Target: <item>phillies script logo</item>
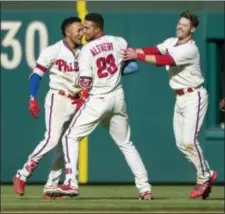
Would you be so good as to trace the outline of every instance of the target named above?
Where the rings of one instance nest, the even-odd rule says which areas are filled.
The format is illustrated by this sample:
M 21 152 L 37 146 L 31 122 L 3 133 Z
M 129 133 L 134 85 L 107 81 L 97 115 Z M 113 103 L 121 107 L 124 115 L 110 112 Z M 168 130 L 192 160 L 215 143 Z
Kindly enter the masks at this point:
M 58 66 L 58 70 L 64 72 L 78 72 L 79 70 L 78 62 L 69 63 L 69 65 L 65 60 L 61 59 L 57 59 L 59 60 L 56 60 L 56 65 Z

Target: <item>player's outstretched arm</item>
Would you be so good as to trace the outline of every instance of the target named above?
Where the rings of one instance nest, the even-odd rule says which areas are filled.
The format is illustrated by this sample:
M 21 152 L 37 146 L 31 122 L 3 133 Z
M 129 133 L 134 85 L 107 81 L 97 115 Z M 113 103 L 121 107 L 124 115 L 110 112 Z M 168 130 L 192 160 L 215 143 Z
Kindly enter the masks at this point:
M 175 65 L 175 62 L 173 58 L 169 54 L 161 55 L 149 55 L 138 53 L 133 49 L 132 48 L 128 48 L 128 49 L 124 51 L 124 56 L 123 56 L 125 61 L 130 60 L 138 60 L 149 63 L 155 65 L 159 66 L 163 66 L 170 65 L 170 66 Z

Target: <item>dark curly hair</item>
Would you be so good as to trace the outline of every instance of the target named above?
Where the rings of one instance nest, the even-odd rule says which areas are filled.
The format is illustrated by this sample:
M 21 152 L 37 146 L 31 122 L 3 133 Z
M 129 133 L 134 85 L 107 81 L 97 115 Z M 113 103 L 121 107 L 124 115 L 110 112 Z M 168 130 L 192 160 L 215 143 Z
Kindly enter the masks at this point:
M 104 20 L 102 16 L 103 15 L 101 15 L 97 13 L 90 13 L 86 15 L 85 18 L 86 21 L 90 21 L 94 23 L 96 28 L 97 27 L 98 27 L 103 30 L 104 26 Z
M 77 17 L 71 17 L 64 19 L 61 26 L 61 30 L 64 37 L 65 37 L 65 32 L 66 28 L 70 26 L 72 23 L 77 22 L 81 22 L 81 19 Z
M 181 18 L 185 18 L 189 20 L 191 23 L 193 27 L 197 28 L 197 27 L 199 24 L 199 20 L 197 16 L 197 15 L 194 14 L 188 11 L 185 11 L 181 13 L 180 16 Z

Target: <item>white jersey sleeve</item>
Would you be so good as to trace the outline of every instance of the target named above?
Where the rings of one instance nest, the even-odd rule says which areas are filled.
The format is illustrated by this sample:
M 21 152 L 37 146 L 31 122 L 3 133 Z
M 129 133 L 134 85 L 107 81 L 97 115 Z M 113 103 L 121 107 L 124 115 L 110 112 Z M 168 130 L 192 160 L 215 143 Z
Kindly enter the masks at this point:
M 193 59 L 195 59 L 196 58 L 198 54 L 198 50 L 197 50 L 196 46 L 195 46 L 191 44 L 188 44 L 184 46 L 186 47 L 173 48 L 169 48 L 168 51 L 168 53 L 171 55 L 175 62 L 175 63 L 177 66 L 184 65 L 188 64 L 193 63 Z
M 121 53 L 121 61 L 123 61 L 122 51 L 128 48 L 128 44 L 126 40 L 124 38 L 120 37 L 116 37 L 118 41 L 118 45 L 119 44 L 117 47 L 119 48 L 118 52 Z
M 128 48 L 128 44 L 126 40 L 124 38 L 120 37 L 118 37 L 120 42 L 120 45 L 121 49 L 127 49 Z
M 171 45 L 172 42 L 173 44 L 174 38 L 169 38 L 167 39 L 163 42 L 159 44 L 156 46 L 162 55 L 163 54 L 167 54 L 168 49 Z
M 78 81 L 79 81 L 77 85 L 78 85 L 82 88 L 91 88 L 93 83 L 93 74 L 92 63 L 92 59 L 89 48 L 86 47 L 88 46 L 84 46 L 81 50 L 79 58 L 79 67 L 80 71 L 79 72 L 79 76 Z
M 90 77 L 92 78 L 93 76 L 92 62 L 92 58 L 89 50 L 87 47 L 88 46 L 84 46 L 81 50 L 79 57 L 78 63 L 79 61 L 79 67 L 80 71 L 79 72 L 79 76 Z
M 57 51 L 55 46 L 53 45 L 54 46 L 50 46 L 41 51 L 41 52 L 36 62 L 36 65 L 33 71 L 33 72 L 39 74 L 37 75 L 43 76 L 46 71 L 50 68 L 53 63 L 54 63 Z

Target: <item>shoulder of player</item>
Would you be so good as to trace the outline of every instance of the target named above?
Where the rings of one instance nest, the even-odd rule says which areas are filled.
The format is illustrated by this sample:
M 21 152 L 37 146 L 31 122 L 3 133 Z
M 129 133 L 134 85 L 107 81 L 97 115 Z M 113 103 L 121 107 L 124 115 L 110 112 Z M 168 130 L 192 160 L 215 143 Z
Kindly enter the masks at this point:
M 122 38 L 124 37 L 119 36 L 107 35 L 108 38 L 113 40 L 113 39 L 122 43 L 127 43 L 126 39 Z
M 56 53 L 58 48 L 59 49 L 60 49 L 62 45 L 62 40 L 61 40 L 57 42 L 51 45 L 50 45 L 42 50 L 42 53 L 47 53 L 51 52 L 52 53 Z
M 166 39 L 165 38 L 164 43 L 168 44 L 172 44 L 176 43 L 178 39 L 175 37 L 170 37 Z
M 193 53 L 197 53 L 198 52 L 198 48 L 194 41 L 192 41 L 192 42 L 184 44 L 183 47 L 181 46 L 182 49 Z

